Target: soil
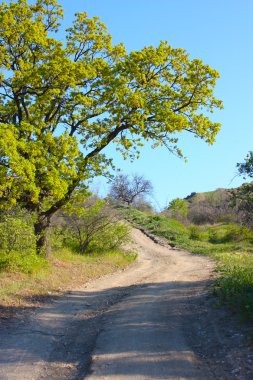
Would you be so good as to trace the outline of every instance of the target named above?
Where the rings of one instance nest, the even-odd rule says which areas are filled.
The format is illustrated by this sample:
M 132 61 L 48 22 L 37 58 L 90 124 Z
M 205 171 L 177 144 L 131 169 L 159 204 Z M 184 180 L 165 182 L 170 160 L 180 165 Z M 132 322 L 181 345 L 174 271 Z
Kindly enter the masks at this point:
M 103 277 L 64 294 L 25 314 L 21 318 L 3 319 L 0 328 L 0 380 L 87 379 L 230 379 L 251 380 L 253 376 L 252 326 L 243 323 L 227 309 L 218 305 L 218 300 L 212 294 L 215 271 L 214 263 L 207 258 L 190 254 L 153 241 L 141 231 L 133 230 L 134 249 L 138 252 L 138 261 L 125 270 Z

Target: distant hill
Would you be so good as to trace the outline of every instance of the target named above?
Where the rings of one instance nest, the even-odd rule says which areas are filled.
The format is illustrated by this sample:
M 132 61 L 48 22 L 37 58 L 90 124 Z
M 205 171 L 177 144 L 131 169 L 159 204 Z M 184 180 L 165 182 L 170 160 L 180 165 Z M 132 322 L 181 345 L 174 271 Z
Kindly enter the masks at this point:
M 189 211 L 187 217 L 190 222 L 197 224 L 201 224 L 221 222 L 229 222 L 236 221 L 236 214 L 234 210 L 231 205 L 231 191 L 223 188 L 219 188 L 219 189 L 212 191 L 200 193 L 192 193 L 184 199 L 188 203 Z
M 193 192 L 191 194 L 184 198 L 184 200 L 188 201 L 190 203 L 197 203 L 205 201 L 208 201 L 212 203 L 215 203 L 223 201 L 229 197 L 230 197 L 230 190 L 223 188 L 219 188 L 213 191 L 199 193 Z
M 189 195 L 183 199 L 187 203 L 188 209 L 188 214 L 185 216 L 180 215 L 180 210 L 176 216 L 174 211 L 169 209 L 164 212 L 167 216 L 175 217 L 180 220 L 191 223 L 198 224 L 211 224 L 219 222 L 235 222 L 237 217 L 235 210 L 231 206 L 231 193 L 229 189 L 220 188 L 213 191 L 199 193 L 193 192 Z

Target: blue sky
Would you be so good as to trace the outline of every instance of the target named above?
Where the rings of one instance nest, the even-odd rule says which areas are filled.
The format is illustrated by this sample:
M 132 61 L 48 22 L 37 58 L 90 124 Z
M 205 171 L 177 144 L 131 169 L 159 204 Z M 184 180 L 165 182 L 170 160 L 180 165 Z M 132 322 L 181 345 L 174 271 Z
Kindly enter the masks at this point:
M 158 45 L 160 40 L 167 40 L 174 47 L 180 47 L 186 49 L 192 58 L 199 58 L 220 72 L 221 77 L 218 82 L 215 93 L 216 97 L 222 99 L 225 107 L 223 111 L 218 111 L 213 115 L 214 120 L 222 123 L 222 128 L 214 145 L 210 146 L 198 139 L 186 134 L 181 136 L 181 145 L 184 153 L 188 158 L 188 163 L 173 156 L 164 148 L 152 150 L 147 145 L 142 151 L 141 158 L 133 163 L 124 161 L 117 157 L 117 165 L 127 173 L 137 173 L 142 174 L 154 184 L 154 197 L 159 207 L 163 207 L 172 199 L 176 197 L 184 197 L 194 191 L 200 192 L 212 190 L 221 187 L 235 187 L 244 181 L 240 177 L 232 180 L 236 172 L 236 163 L 243 161 L 248 151 L 253 149 L 252 143 L 253 135 L 252 110 L 253 94 L 253 0 L 204 0 L 182 0 L 178 2 L 169 0 L 59 0 L 65 10 L 65 16 L 64 25 L 69 26 L 75 12 L 82 11 L 87 11 L 90 16 L 98 15 L 107 26 L 115 43 L 124 42 L 128 51 L 140 49 L 144 46 L 151 45 Z M 101 179 L 97 182 L 103 194 L 106 190 L 105 181 Z

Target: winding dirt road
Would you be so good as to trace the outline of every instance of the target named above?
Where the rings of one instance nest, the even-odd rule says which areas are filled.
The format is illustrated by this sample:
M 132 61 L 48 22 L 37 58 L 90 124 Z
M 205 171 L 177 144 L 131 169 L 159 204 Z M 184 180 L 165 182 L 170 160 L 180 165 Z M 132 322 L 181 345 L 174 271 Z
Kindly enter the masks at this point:
M 208 291 L 214 267 L 211 260 L 157 244 L 138 230 L 133 230 L 134 245 L 139 254 L 138 262 L 130 266 L 127 270 L 104 277 L 66 294 L 37 310 L 22 323 L 2 325 L 0 331 L 0 380 L 87 379 L 91 380 L 106 379 L 236 379 L 252 379 L 251 352 L 245 347 L 242 355 L 248 354 L 248 364 L 242 367 L 238 347 L 242 347 L 243 337 L 237 333 L 226 312 L 213 307 L 213 300 Z

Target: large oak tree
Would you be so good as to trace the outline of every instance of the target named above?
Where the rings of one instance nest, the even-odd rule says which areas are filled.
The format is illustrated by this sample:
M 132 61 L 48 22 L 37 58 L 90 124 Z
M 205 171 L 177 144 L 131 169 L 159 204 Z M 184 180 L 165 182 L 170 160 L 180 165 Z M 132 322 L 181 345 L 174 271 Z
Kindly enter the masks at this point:
M 112 163 L 110 157 L 106 157 L 102 150 L 113 142 L 125 157 L 134 158 L 138 153 L 138 148 L 146 140 L 151 140 L 155 146 L 164 145 L 180 154 L 177 144 L 176 132 L 187 131 L 212 144 L 220 126 L 203 113 L 222 107 L 221 102 L 212 95 L 218 73 L 198 59 L 191 60 L 185 50 L 172 48 L 167 42 L 161 42 L 158 47 L 150 46 L 127 54 L 123 44 L 113 45 L 111 37 L 106 28 L 97 17 L 89 18 L 86 13 L 77 13 L 73 24 L 66 32 L 66 41 L 57 40 L 57 32 L 64 12 L 56 0 L 38 0 L 32 5 L 25 0 L 18 0 L 0 4 L 0 198 L 2 207 L 11 207 L 17 203 L 38 214 L 38 221 L 35 226 L 35 231 L 38 236 L 38 248 L 44 244 L 45 231 L 53 214 L 67 202 L 75 189 L 86 185 L 93 177 L 104 173 Z

